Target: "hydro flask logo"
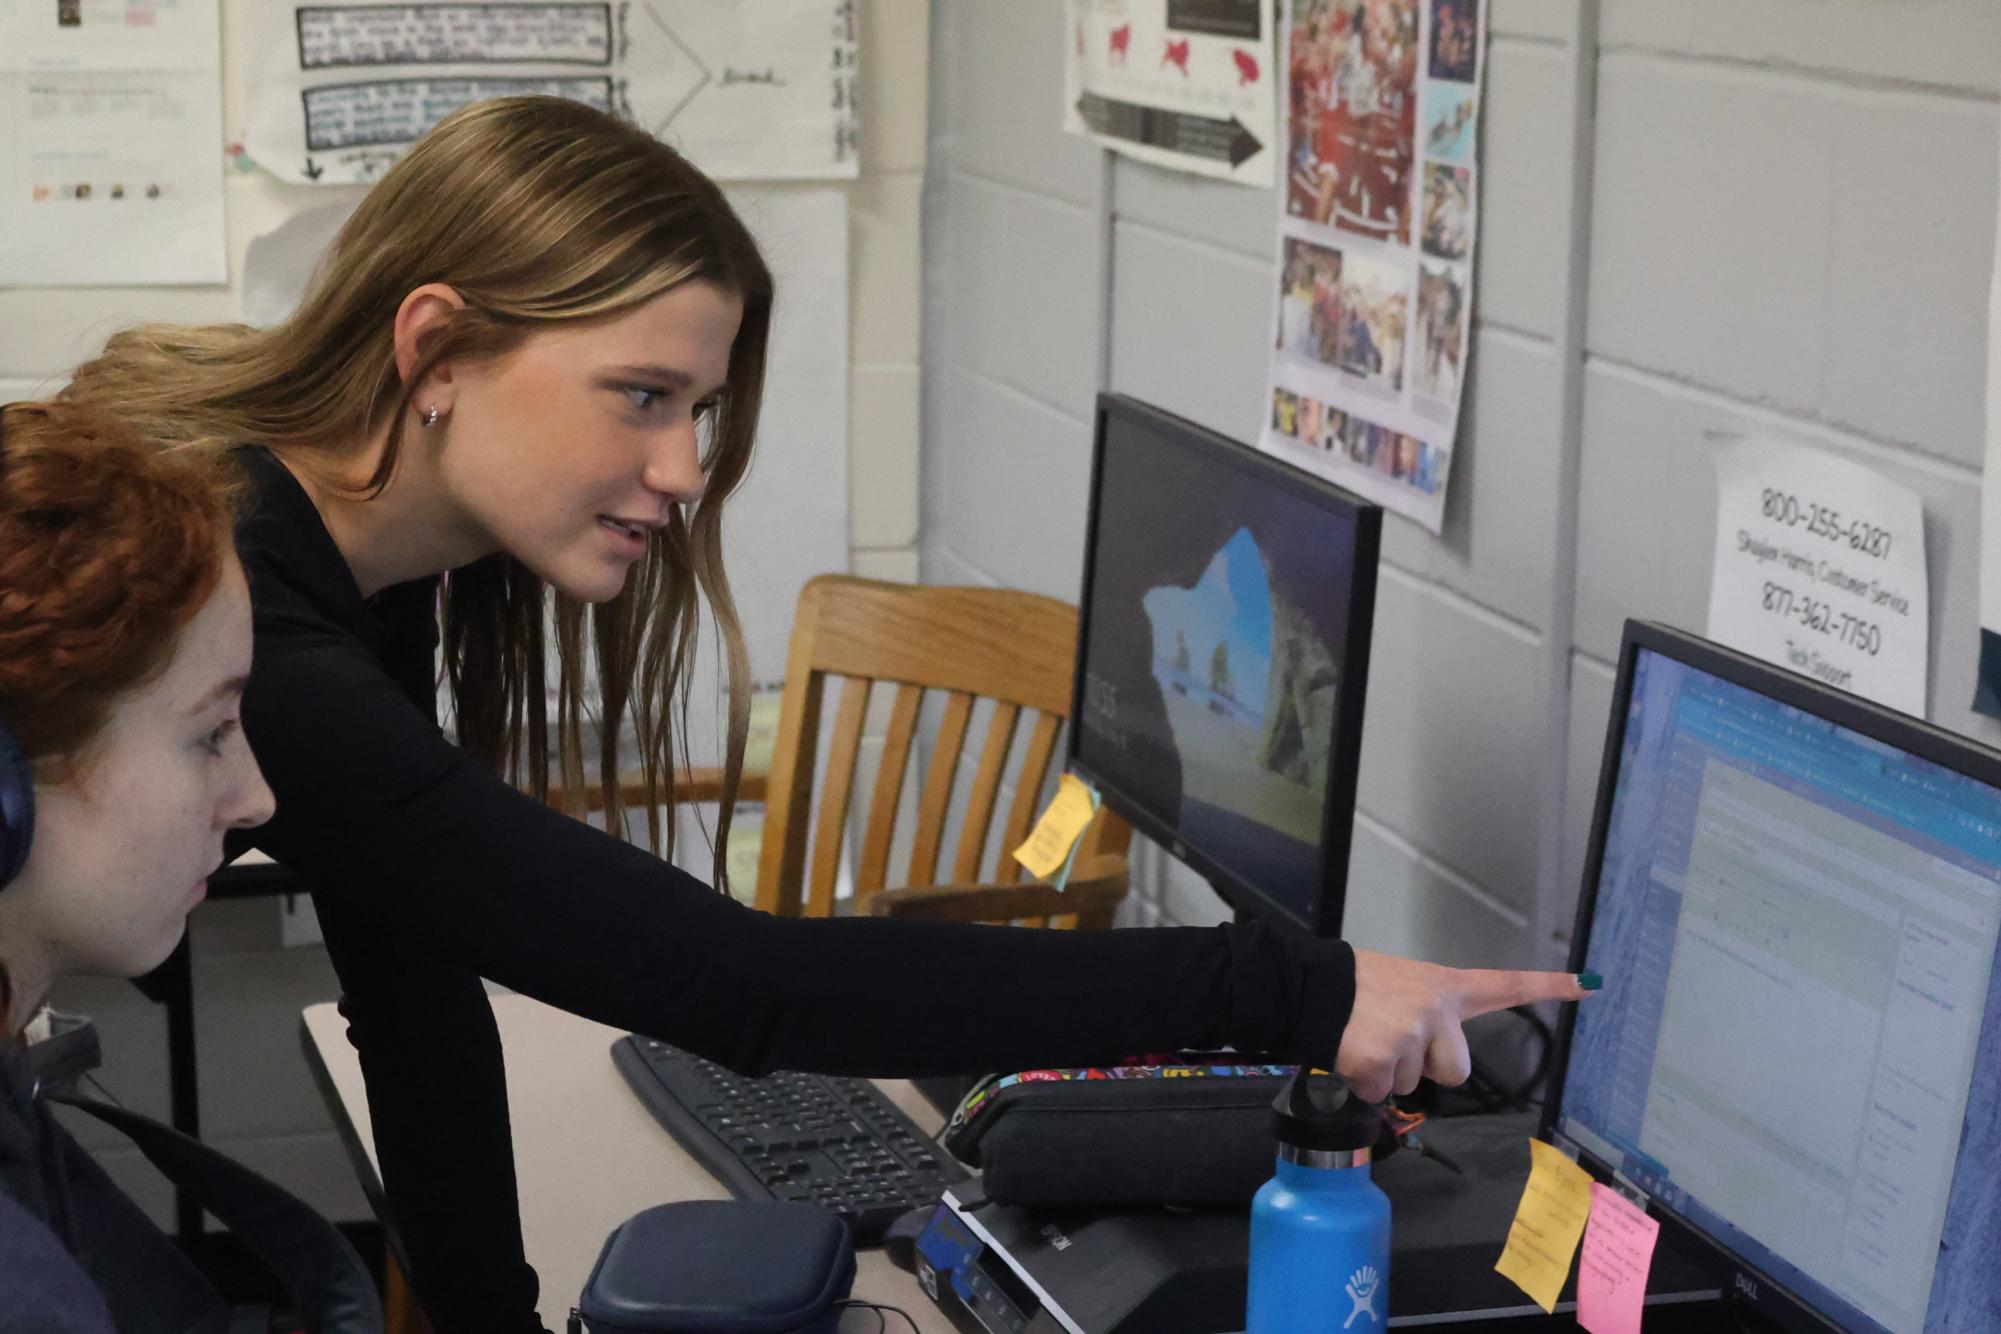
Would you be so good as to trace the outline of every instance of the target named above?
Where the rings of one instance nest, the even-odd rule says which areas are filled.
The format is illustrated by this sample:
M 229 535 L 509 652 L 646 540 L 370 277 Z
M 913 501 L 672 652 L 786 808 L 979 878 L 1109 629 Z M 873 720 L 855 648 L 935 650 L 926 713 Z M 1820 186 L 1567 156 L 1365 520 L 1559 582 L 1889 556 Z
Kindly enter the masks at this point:
M 1372 1266 L 1364 1265 L 1352 1274 L 1346 1285 L 1346 1292 L 1353 1303 L 1353 1308 L 1341 1328 L 1348 1329 L 1358 1317 L 1367 1314 L 1373 1322 L 1379 1322 L 1381 1318 L 1374 1305 L 1374 1299 L 1380 1288 L 1380 1277 Z

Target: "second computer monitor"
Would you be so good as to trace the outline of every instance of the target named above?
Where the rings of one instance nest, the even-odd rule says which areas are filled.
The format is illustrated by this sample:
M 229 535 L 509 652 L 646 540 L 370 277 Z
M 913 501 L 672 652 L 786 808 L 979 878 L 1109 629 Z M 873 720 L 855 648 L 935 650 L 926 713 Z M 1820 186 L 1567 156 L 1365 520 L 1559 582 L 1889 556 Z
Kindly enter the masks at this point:
M 1099 788 L 1109 805 L 1204 876 L 1237 908 L 1325 935 L 1340 931 L 1360 741 L 1381 518 L 1380 508 L 1187 421 L 1124 397 L 1108 395 L 1099 400 L 1070 766 Z
M 1792 1329 L 1884 1334 L 1957 1334 L 2000 1329 L 2001 1156 L 2001 757 L 1922 723 L 1661 626 L 1627 625 L 1571 966 L 1602 973 L 1606 989 L 1574 1009 L 1566 1026 L 1545 1127 L 1555 1142 L 1636 1189 L 1683 1234 L 1711 1246 L 1734 1271 L 1729 1287 Z

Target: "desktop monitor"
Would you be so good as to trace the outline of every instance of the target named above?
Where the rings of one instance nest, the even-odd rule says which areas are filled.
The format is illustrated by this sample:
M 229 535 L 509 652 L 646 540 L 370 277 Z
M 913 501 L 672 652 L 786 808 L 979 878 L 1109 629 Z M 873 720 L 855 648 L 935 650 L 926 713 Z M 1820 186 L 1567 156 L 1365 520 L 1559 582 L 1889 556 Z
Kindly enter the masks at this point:
M 1107 394 L 1099 399 L 1069 766 L 1099 789 L 1108 805 L 1211 882 L 1235 908 L 1311 932 L 1339 932 L 1350 840 L 1381 518 L 1380 508 L 1193 423 L 1127 398 Z
M 1670 1228 L 1711 1247 L 1734 1272 L 1731 1289 L 1790 1328 L 1949 1334 L 2001 1328 L 2001 979 L 1994 960 L 2001 917 L 2001 756 L 1925 724 L 1671 630 L 1627 625 L 1576 929 L 1572 966 L 1604 975 L 1604 991 L 1567 1013 L 1543 1133 L 1596 1171 L 1641 1192 Z

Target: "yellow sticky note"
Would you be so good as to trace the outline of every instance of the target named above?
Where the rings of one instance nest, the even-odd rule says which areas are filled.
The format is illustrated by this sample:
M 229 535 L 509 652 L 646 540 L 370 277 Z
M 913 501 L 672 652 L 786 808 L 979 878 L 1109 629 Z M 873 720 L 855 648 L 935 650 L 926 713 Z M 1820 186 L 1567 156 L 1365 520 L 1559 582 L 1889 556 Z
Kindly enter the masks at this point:
M 1064 866 L 1071 852 L 1096 812 L 1090 791 L 1080 778 L 1066 773 L 1060 781 L 1057 792 L 1027 840 L 1013 852 L 1015 859 L 1037 879 L 1047 879 Z
M 1554 1311 L 1592 1207 L 1591 1175 L 1546 1142 L 1531 1139 L 1532 1169 L 1502 1254 L 1494 1269 L 1526 1292 L 1547 1314 Z

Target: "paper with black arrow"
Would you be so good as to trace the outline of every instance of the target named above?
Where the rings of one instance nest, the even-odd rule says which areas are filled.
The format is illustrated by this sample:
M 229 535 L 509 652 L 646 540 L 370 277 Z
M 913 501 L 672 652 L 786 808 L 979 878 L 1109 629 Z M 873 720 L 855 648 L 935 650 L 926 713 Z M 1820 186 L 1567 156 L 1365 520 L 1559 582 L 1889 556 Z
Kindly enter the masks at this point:
M 1272 6 L 1268 0 L 1068 0 L 1064 127 L 1141 161 L 1248 185 L 1270 187 L 1276 179 L 1276 114 Z

